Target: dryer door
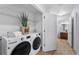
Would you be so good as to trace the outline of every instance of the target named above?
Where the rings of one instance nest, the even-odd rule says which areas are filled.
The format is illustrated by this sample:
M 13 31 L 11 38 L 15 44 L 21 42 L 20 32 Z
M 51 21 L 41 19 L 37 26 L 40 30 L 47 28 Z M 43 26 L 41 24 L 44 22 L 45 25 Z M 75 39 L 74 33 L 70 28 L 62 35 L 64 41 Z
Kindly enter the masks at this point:
M 40 47 L 41 41 L 40 37 L 36 37 L 33 42 L 33 49 L 36 50 Z
M 11 55 L 29 55 L 29 54 L 31 50 L 31 44 L 29 42 L 25 41 L 26 42 L 23 42 L 16 46 L 12 52 Z

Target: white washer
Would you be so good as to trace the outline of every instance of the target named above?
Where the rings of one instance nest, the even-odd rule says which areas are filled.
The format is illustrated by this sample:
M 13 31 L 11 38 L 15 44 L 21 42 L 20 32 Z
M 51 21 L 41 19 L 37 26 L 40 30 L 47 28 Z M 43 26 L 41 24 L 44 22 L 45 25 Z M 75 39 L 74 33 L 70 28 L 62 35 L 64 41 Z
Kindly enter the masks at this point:
M 13 37 L 0 36 L 0 54 L 5 55 L 32 55 L 36 54 L 40 51 L 41 43 L 41 38 L 39 34 L 37 33 L 29 33 L 31 34 L 21 35 L 20 35 Z M 11 36 L 12 36 L 12 35 L 11 34 Z
M 0 54 L 5 55 L 29 55 L 31 51 L 31 43 L 30 45 L 31 41 L 32 40 L 28 40 L 23 37 L 24 36 L 16 37 L 7 37 L 1 36 L 0 39 L 0 45 L 1 43 L 0 48 L 1 46 L 0 50 Z

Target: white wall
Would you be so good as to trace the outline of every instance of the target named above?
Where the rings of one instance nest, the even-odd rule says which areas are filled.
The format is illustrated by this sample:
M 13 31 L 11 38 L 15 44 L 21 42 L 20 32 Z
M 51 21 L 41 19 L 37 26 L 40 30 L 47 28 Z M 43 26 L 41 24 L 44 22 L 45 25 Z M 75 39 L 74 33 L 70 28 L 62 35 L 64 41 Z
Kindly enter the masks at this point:
M 38 20 L 40 20 L 36 22 L 36 28 L 37 32 L 42 33 L 42 29 L 41 31 L 42 27 L 42 15 L 40 14 L 36 16 L 40 16 L 35 18 Z
M 74 30 L 75 29 L 75 21 L 74 21 L 74 23 L 72 23 L 72 17 L 74 20 L 76 20 L 76 15 L 75 15 L 75 11 L 73 10 L 72 13 L 70 14 L 70 17 L 69 17 L 69 26 L 68 26 L 68 41 L 70 46 L 72 47 L 72 24 L 74 25 L 74 29 L 73 30 L 74 30 L 74 32 L 73 33 L 74 33 L 73 35 L 74 35 L 74 39 L 75 39 L 75 35 L 74 35 L 75 33 L 74 32 L 76 31 Z
M 68 41 L 71 46 L 72 44 L 71 45 L 72 39 L 72 30 L 71 32 L 72 29 L 72 25 L 71 27 L 72 22 L 71 24 L 72 18 L 74 18 L 74 39 L 73 37 L 74 41 L 74 50 L 77 52 L 75 53 L 79 55 L 79 7 L 77 5 L 76 9 L 75 7 L 70 17 L 69 24 L 70 22 L 69 31 L 69 35 L 68 39 L 69 37 Z
M 74 48 L 76 52 L 76 54 L 78 54 L 79 56 L 79 4 L 77 8 L 76 6 L 77 9 L 73 10 L 75 11 L 75 18 L 74 16 L 75 20 L 74 25 L 75 26 L 74 31 Z
M 31 6 L 31 5 L 28 5 L 26 4 L 26 5 L 16 5 L 16 4 L 15 5 L 0 5 L 0 27 L 1 29 L 0 30 L 2 32 L 3 29 L 4 31 L 10 31 L 10 29 L 11 29 L 11 31 L 16 31 L 15 28 L 18 30 L 19 30 L 18 27 L 20 27 L 21 25 L 19 19 L 18 19 L 18 15 L 20 15 L 21 13 L 23 13 L 23 12 L 26 13 L 28 15 L 29 14 L 29 26 L 30 26 L 30 29 L 32 29 L 30 30 L 32 32 L 34 31 L 34 28 L 36 28 L 38 26 L 38 27 L 41 27 L 41 25 L 39 25 L 39 20 L 41 20 L 41 13 L 38 10 L 34 9 L 34 7 Z M 39 30 L 39 29 L 36 29 L 36 31 L 38 31 L 39 32 L 41 29 Z M 11 28 L 12 28 L 13 25 L 13 28 L 14 28 L 13 30 Z M 37 23 L 35 24 L 35 23 Z M 9 26 L 7 27 L 7 26 Z M 37 24 L 37 25 L 36 25 Z M 39 31 L 38 31 L 39 30 Z

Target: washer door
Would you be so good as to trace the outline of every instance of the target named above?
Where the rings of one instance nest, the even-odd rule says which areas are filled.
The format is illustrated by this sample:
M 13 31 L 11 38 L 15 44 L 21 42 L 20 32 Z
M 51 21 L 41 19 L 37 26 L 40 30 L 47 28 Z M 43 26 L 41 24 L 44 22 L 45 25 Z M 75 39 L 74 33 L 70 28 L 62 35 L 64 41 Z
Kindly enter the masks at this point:
M 40 37 L 36 37 L 33 42 L 33 49 L 36 50 L 40 47 L 41 42 L 41 38 Z
M 29 54 L 31 50 L 31 44 L 29 42 L 25 41 L 26 42 L 23 42 L 16 46 L 12 52 L 11 55 L 29 55 Z

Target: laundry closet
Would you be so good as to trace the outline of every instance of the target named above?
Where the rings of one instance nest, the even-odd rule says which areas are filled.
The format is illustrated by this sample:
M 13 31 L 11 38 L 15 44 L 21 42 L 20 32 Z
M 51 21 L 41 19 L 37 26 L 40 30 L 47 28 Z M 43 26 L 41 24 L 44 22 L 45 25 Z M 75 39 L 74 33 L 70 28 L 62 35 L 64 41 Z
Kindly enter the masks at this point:
M 11 4 L 7 5 L 9 4 L 5 5 L 7 4 L 4 4 L 0 5 L 0 48 L 1 46 L 0 50 L 0 54 L 7 55 L 11 55 L 9 54 L 16 55 L 20 55 L 18 54 L 23 55 L 27 54 L 25 55 L 33 54 L 31 55 L 38 53 L 39 49 L 40 50 L 41 45 L 41 41 L 42 27 L 42 23 L 41 25 L 42 21 L 42 13 L 33 6 L 34 5 L 28 4 Z M 29 34 L 21 35 L 21 33 L 19 33 L 20 31 L 21 24 L 19 18 L 18 18 L 22 13 L 26 13 L 24 14 L 28 15 L 28 22 L 29 30 Z M 37 42 L 39 43 L 34 43 Z M 37 47 L 34 47 L 35 46 Z

